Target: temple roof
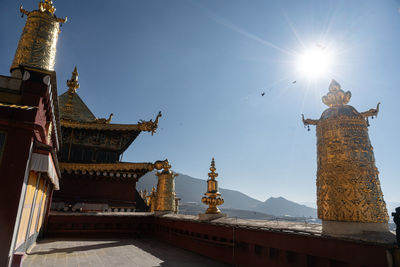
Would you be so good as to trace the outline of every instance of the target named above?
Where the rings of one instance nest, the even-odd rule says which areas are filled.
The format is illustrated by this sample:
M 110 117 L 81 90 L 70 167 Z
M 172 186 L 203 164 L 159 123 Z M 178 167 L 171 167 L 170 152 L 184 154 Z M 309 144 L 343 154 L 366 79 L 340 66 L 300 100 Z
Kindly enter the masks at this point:
M 154 134 L 158 126 L 158 121 L 161 116 L 161 111 L 157 116 L 154 122 L 152 120 L 146 121 L 141 120 L 136 124 L 110 124 L 113 114 L 111 113 L 108 119 L 102 118 L 97 118 L 85 104 L 76 92 L 80 85 L 78 81 L 78 72 L 76 67 L 75 67 L 70 80 L 67 81 L 68 91 L 58 97 L 59 103 L 60 117 L 61 125 L 66 128 L 75 128 L 91 130 L 121 131 L 134 131 L 138 132 L 143 131 L 147 131 Z
M 75 67 L 70 80 L 67 80 L 68 91 L 63 94 L 59 96 L 60 116 L 60 120 L 65 120 L 83 122 L 92 122 L 96 120 L 96 118 L 94 115 L 82 100 L 76 92 L 80 85 L 78 81 L 78 73 L 76 65 Z
M 63 94 L 59 96 L 60 119 L 65 120 L 81 122 L 91 122 L 95 121 L 96 117 L 94 115 L 82 100 L 76 92 L 72 94 L 68 91 Z
M 75 128 L 91 130 L 99 130 L 120 131 L 150 131 L 140 123 L 136 124 L 105 124 L 101 123 L 85 122 L 77 122 L 71 121 L 61 120 L 62 126 L 66 128 Z
M 144 171 L 146 172 L 154 170 L 154 169 L 159 170 L 163 169 L 168 171 L 171 167 L 167 158 L 166 160 L 160 161 L 160 160 L 153 163 L 146 162 L 144 163 L 120 162 L 112 163 L 72 163 L 60 162 L 59 164 L 61 172 L 69 172 L 67 173 L 76 172 L 120 172 Z

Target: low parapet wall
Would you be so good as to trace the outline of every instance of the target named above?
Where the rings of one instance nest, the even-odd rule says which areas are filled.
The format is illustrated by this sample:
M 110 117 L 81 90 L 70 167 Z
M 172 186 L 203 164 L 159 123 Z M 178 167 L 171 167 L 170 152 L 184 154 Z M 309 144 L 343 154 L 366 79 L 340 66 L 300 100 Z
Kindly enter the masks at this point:
M 369 241 L 362 236 L 357 240 L 350 240 L 328 237 L 321 235 L 321 225 L 285 222 L 244 220 L 229 218 L 222 218 L 207 222 L 200 222 L 196 216 L 176 215 L 169 214 L 155 217 L 152 213 L 128 213 L 74 214 L 52 214 L 50 216 L 46 236 L 75 235 L 79 236 L 112 237 L 152 237 L 179 247 L 201 254 L 219 261 L 239 266 L 369 266 L 399 266 L 393 255 L 399 255 L 399 250 L 393 242 L 387 240 Z
M 109 237 L 148 237 L 152 236 L 154 225 L 154 217 L 152 213 L 130 212 L 131 213 L 125 212 L 84 213 L 72 212 L 68 213 L 64 212 L 51 212 L 50 214 L 45 232 L 45 237 L 94 237 L 98 238 Z
M 357 240 L 348 240 L 321 236 L 321 226 L 316 224 L 312 225 L 306 225 L 299 223 L 258 221 L 223 218 L 207 222 L 196 221 L 196 216 L 167 215 L 155 218 L 154 237 L 180 247 L 193 251 L 223 262 L 241 266 L 378 266 L 390 266 L 393 262 L 393 255 L 397 253 L 395 244 L 382 239 L 377 242 L 365 241 L 365 237 L 361 237 Z

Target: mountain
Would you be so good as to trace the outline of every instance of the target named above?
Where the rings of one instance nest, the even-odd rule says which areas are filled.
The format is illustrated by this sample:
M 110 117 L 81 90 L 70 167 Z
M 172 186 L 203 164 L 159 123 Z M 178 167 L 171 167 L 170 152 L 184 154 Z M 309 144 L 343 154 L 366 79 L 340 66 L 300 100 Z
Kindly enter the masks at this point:
M 317 210 L 288 200 L 282 197 L 276 197 L 278 198 L 271 197 L 256 207 L 256 210 L 263 213 L 272 214 L 276 216 L 283 216 L 306 217 L 310 217 L 317 218 Z
M 229 189 L 219 188 L 225 203 L 219 207 L 231 216 L 237 216 L 243 218 L 251 217 L 250 215 L 254 215 L 253 217 L 267 217 L 271 215 L 278 216 L 307 217 L 316 217 L 316 209 L 310 208 L 304 205 L 297 204 L 282 197 L 274 198 L 270 198 L 264 202 L 252 198 L 238 191 Z M 181 203 L 180 208 L 182 213 L 195 212 L 192 214 L 199 213 L 196 211 L 201 210 L 204 212 L 206 206 L 201 203 L 201 198 L 203 197 L 207 187 L 207 184 L 205 180 L 194 178 L 184 174 L 179 174 L 175 179 L 175 190 L 179 198 L 181 198 Z M 152 172 L 142 176 L 137 184 L 137 189 L 151 191 L 152 186 L 156 187 L 158 177 Z
M 244 219 L 248 219 L 269 220 L 275 220 L 278 218 L 275 216 L 266 214 L 259 212 L 247 210 L 221 208 L 221 212 L 229 215 L 229 217 L 236 217 Z M 179 212 L 183 214 L 194 215 L 196 215 L 200 213 L 204 213 L 206 206 L 197 202 L 185 202 L 180 204 L 179 208 Z

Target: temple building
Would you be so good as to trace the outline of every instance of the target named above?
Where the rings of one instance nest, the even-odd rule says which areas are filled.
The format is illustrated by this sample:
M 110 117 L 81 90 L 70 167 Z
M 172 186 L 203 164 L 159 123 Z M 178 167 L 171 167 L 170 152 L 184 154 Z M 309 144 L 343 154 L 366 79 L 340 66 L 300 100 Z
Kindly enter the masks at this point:
M 60 155 L 60 168 L 63 178 L 60 182 L 60 190 L 55 193 L 53 200 L 53 209 L 57 210 L 90 211 L 148 211 L 148 207 L 136 190 L 136 183 L 141 176 L 154 169 L 153 163 L 133 163 L 120 161 L 122 154 L 143 130 L 155 134 L 161 115 L 161 111 L 154 121 L 141 121 L 136 124 L 117 124 L 111 123 L 112 113 L 108 119 L 96 118 L 78 95 L 77 90 L 79 88 L 77 67 L 75 67 L 71 79 L 67 81 L 68 90 L 63 94 L 59 96 L 60 120 L 63 146 Z

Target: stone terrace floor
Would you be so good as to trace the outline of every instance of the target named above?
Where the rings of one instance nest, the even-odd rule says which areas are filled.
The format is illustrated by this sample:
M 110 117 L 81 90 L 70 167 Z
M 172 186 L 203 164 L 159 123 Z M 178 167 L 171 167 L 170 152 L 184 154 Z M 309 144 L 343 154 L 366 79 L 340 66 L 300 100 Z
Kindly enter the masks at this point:
M 181 249 L 153 239 L 49 239 L 45 239 L 38 242 L 23 261 L 23 266 L 54 266 L 58 267 L 71 266 L 93 266 L 97 267 L 104 266 L 135 266 L 139 267 L 143 266 L 205 266 L 209 267 L 228 266 L 197 254 Z

